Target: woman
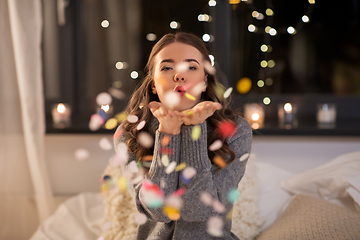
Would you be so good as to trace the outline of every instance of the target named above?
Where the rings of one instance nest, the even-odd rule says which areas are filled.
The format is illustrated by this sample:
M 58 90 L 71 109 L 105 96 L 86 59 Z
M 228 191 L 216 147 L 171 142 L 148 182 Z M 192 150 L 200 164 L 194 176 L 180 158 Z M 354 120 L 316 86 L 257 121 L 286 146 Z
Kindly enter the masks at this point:
M 231 218 L 228 217 L 234 202 L 228 198 L 229 193 L 236 188 L 244 173 L 247 159 L 240 161 L 240 157 L 251 152 L 252 129 L 245 120 L 227 108 L 226 99 L 217 92 L 221 86 L 215 79 L 212 71 L 207 67 L 210 62 L 207 50 L 201 39 L 192 34 L 179 32 L 175 34 L 167 34 L 155 44 L 149 57 L 145 79 L 133 95 L 126 110 L 128 114 L 138 116 L 138 122 L 124 120 L 115 135 L 122 134 L 114 141 L 118 154 L 123 155 L 122 151 L 125 142 L 129 152 L 128 161 L 122 167 L 123 173 L 132 183 L 129 189 L 136 203 L 138 211 L 146 215 L 147 221 L 138 227 L 137 239 L 238 239 L 231 231 Z M 153 136 L 154 144 L 149 144 L 144 139 L 144 134 Z M 147 124 L 140 129 L 139 124 L 142 120 Z M 175 170 L 169 166 L 178 166 Z M 230 128 L 222 129 L 222 125 Z M 137 169 L 140 162 L 142 167 Z

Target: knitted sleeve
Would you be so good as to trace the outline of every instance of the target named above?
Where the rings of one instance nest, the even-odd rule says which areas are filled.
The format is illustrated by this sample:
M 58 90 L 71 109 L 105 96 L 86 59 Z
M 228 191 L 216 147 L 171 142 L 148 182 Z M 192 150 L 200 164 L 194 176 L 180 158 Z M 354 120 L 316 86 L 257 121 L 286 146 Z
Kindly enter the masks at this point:
M 181 154 L 180 163 L 183 162 L 197 170 L 197 174 L 192 178 L 190 183 L 179 180 L 179 186 L 188 188 L 183 196 L 183 207 L 181 210 L 181 216 L 184 221 L 194 222 L 195 221 L 204 221 L 210 217 L 216 215 L 220 215 L 225 216 L 229 213 L 233 206 L 232 202 L 228 200 L 228 194 L 230 190 L 237 189 L 239 183 L 244 174 L 247 159 L 240 161 L 241 156 L 251 151 L 252 131 L 248 122 L 244 119 L 239 117 L 237 124 L 237 132 L 232 138 L 228 139 L 229 146 L 235 153 L 235 160 L 216 173 L 213 172 L 211 160 L 209 159 L 207 149 L 207 132 L 206 121 L 201 124 L 201 134 L 199 139 L 195 141 L 190 137 L 194 126 L 183 126 L 181 134 L 182 136 Z M 211 205 L 204 204 L 201 200 L 201 195 L 204 193 L 210 194 L 212 201 Z
M 145 214 L 149 220 L 160 222 L 169 222 L 171 221 L 163 212 L 161 207 L 151 206 L 151 202 L 149 202 L 149 196 L 144 193 L 143 185 L 144 181 L 149 181 L 159 187 L 161 186 L 161 191 L 163 192 L 164 198 L 178 189 L 178 172 L 174 171 L 168 174 L 166 173 L 166 169 L 162 163 L 161 158 L 163 154 L 163 148 L 161 141 L 166 134 L 156 131 L 155 136 L 153 158 L 150 167 L 149 172 L 145 175 L 143 180 L 134 182 L 134 179 L 130 180 L 133 184 L 128 184 L 128 189 L 136 203 L 138 211 Z M 170 150 L 172 154 L 167 154 L 170 162 L 175 162 L 178 166 L 180 155 L 180 147 L 181 135 L 168 135 L 170 140 L 167 146 L 166 144 L 166 149 Z M 129 172 L 129 163 L 137 160 L 134 154 L 129 153 L 129 157 L 128 164 L 122 166 L 123 172 Z M 115 143 L 115 147 L 122 142 L 126 141 L 123 135 Z

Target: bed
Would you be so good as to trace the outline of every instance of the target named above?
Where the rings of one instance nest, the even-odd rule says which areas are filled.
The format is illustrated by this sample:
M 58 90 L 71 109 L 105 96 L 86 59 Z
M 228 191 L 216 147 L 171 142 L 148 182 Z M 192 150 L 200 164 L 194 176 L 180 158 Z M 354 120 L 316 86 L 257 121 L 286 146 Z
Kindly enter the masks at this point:
M 296 174 L 268 163 L 257 161 L 256 156 L 252 154 L 249 159 L 245 175 L 238 187 L 241 195 L 235 203 L 232 215 L 233 221 L 232 230 L 240 239 L 251 240 L 292 239 L 360 239 L 360 152 L 351 152 L 330 160 L 325 164 Z M 69 239 L 73 240 L 134 239 L 136 211 L 127 203 L 132 199 L 127 195 L 114 198 L 104 198 L 100 193 L 84 192 L 70 198 L 60 205 L 54 214 L 41 224 L 30 240 L 50 239 L 52 240 Z M 107 218 L 103 218 L 106 211 Z

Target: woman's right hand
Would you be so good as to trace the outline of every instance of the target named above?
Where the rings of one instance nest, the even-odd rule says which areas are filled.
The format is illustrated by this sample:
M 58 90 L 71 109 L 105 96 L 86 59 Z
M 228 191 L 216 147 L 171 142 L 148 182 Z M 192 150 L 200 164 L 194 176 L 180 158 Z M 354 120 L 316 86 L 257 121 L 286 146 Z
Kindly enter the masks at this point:
M 181 120 L 181 116 L 184 114 L 177 111 L 171 110 L 163 104 L 159 102 L 154 101 L 149 103 L 149 107 L 152 113 L 158 120 L 160 124 L 159 125 L 159 132 L 174 135 L 180 134 L 181 129 L 181 125 L 184 123 Z

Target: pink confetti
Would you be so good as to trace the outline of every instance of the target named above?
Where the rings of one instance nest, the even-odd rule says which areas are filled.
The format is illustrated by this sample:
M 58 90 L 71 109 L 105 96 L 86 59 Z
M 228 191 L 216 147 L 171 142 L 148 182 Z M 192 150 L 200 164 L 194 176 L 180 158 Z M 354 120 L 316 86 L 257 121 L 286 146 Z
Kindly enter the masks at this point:
M 197 172 L 196 169 L 190 166 L 186 167 L 183 171 L 182 174 L 185 179 L 190 179 L 194 176 L 195 176 Z
M 162 147 L 160 151 L 162 154 L 171 155 L 174 153 L 174 150 L 170 148 L 164 147 Z
M 131 161 L 128 166 L 130 171 L 134 173 L 137 173 L 139 170 L 136 162 L 135 161 Z
M 212 204 L 213 207 L 216 212 L 221 213 L 225 212 L 225 210 L 226 210 L 224 206 L 220 201 L 216 200 L 214 200 Z
M 113 136 L 113 140 L 115 140 L 119 138 L 120 137 L 122 133 L 122 129 L 118 129 Z
M 224 235 L 223 234 L 222 230 L 224 222 L 223 221 L 220 217 L 216 216 L 212 216 L 214 217 L 210 217 L 207 223 L 208 224 L 207 233 L 211 235 L 216 237 L 220 237 Z
M 110 104 L 109 105 L 112 103 L 112 98 L 110 94 L 106 92 L 101 92 L 103 93 L 98 94 L 96 98 L 96 101 L 99 106 L 104 105 Z
M 106 231 L 112 227 L 112 222 L 110 221 L 108 221 L 106 222 L 101 225 L 101 229 L 102 231 Z
M 140 130 L 145 126 L 146 122 L 147 121 L 143 120 L 137 125 L 137 130 Z
M 206 205 L 211 206 L 212 204 L 212 198 L 210 194 L 206 192 L 202 192 L 200 195 L 200 200 Z
M 171 91 L 169 91 L 165 93 L 164 97 L 164 101 L 165 105 L 171 109 L 178 105 L 180 101 L 180 96 L 177 92 Z
M 166 198 L 165 202 L 167 206 L 176 207 L 174 208 L 181 209 L 183 205 L 183 200 L 178 196 L 174 196 L 173 194 L 171 195 L 170 196 Z
M 183 186 L 183 188 L 181 188 L 177 190 L 173 193 L 174 196 L 178 196 L 179 197 L 185 193 L 186 190 Z
M 134 115 L 130 115 L 127 117 L 127 121 L 131 123 L 136 123 L 138 120 L 138 116 Z
M 140 132 L 137 139 L 140 144 L 141 145 L 146 148 L 151 148 L 153 146 L 154 142 L 154 140 L 152 136 L 148 133 L 144 132 Z
M 105 120 L 98 114 L 92 114 L 89 122 L 89 129 L 92 131 L 96 131 L 104 124 Z

